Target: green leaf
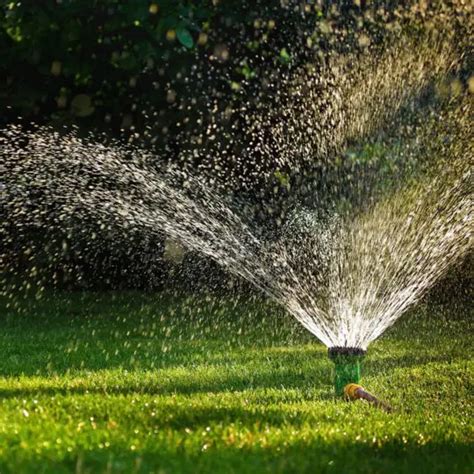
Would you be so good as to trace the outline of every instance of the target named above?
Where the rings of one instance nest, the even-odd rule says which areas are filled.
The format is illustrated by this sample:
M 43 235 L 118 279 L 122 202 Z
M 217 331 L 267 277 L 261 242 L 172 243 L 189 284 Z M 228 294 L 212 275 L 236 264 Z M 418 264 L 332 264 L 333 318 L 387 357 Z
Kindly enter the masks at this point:
M 291 60 L 291 57 L 286 48 L 282 48 L 280 52 L 280 59 L 284 64 L 288 64 Z
M 274 173 L 275 178 L 279 181 L 280 185 L 284 187 L 289 188 L 290 184 L 289 181 L 289 177 L 287 173 L 282 172 L 278 170 L 277 169 Z
M 194 43 L 193 39 L 190 32 L 185 28 L 181 27 L 178 27 L 176 31 L 177 37 L 180 43 L 184 46 L 189 49 L 193 47 Z
M 92 104 L 92 100 L 88 95 L 84 94 L 78 94 L 72 99 L 71 104 L 71 109 L 74 115 L 81 117 L 86 117 L 92 114 L 95 110 Z

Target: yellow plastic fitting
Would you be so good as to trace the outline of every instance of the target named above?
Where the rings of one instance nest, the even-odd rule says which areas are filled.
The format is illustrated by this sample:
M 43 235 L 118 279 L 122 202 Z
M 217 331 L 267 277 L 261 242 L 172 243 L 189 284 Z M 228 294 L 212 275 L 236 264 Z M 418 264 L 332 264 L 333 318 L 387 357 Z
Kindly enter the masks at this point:
M 344 396 L 346 400 L 355 400 L 360 399 L 365 400 L 377 407 L 387 412 L 391 412 L 392 408 L 386 403 L 380 400 L 369 392 L 365 390 L 362 386 L 355 383 L 350 383 L 344 386 Z
M 362 386 L 354 383 L 349 383 L 351 384 L 347 384 L 344 388 L 344 397 L 348 399 L 354 400 L 358 398 L 357 394 L 357 390 L 362 389 L 360 390 L 364 390 Z

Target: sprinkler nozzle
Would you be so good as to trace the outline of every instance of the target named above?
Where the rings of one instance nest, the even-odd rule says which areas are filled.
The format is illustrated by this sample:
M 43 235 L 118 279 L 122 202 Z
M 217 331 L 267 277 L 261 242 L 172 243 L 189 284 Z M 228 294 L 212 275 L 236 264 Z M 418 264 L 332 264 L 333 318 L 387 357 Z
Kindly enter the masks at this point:
M 387 412 L 391 412 L 392 408 L 386 403 L 380 400 L 376 397 L 367 391 L 361 386 L 355 383 L 348 383 L 344 388 L 344 397 L 348 400 L 353 400 L 362 399 L 367 401 L 377 407 Z
M 366 353 L 366 351 L 360 348 L 354 347 L 336 347 L 328 348 L 328 355 L 335 365 L 335 379 L 334 377 L 335 392 L 337 396 L 344 396 L 344 390 L 345 386 L 351 383 L 357 383 L 360 381 L 361 369 L 361 363 Z

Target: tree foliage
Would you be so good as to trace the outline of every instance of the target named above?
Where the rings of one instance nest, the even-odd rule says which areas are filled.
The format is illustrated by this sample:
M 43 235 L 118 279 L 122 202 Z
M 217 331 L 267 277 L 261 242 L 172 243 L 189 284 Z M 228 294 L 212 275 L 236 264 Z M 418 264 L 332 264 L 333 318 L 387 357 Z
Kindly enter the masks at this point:
M 249 79 L 255 76 L 248 58 L 260 55 L 263 49 L 271 50 L 276 61 L 287 63 L 291 60 L 291 46 L 287 45 L 288 38 L 300 34 L 290 25 L 302 22 L 300 12 L 280 7 L 279 3 L 266 0 L 250 1 L 184 0 L 132 0 L 125 2 L 114 0 L 46 0 L 39 2 L 28 0 L 5 2 L 0 10 L 0 48 L 3 54 L 0 69 L 0 100 L 7 111 L 2 121 L 7 122 L 21 116 L 25 119 L 56 124 L 75 124 L 96 130 L 144 132 L 166 136 L 177 120 L 175 104 L 185 92 L 185 80 L 191 68 L 200 61 L 216 60 L 229 65 L 229 69 L 235 77 L 229 79 L 229 92 L 239 89 L 239 79 Z M 312 25 L 322 13 L 312 9 L 312 16 L 303 20 Z M 285 17 L 285 31 L 276 27 Z

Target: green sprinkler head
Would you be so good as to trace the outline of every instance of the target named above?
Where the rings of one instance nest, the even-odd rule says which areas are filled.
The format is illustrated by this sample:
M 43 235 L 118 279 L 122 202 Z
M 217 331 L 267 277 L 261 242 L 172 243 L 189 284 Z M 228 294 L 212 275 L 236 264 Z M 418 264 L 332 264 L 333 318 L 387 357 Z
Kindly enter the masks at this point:
M 335 387 L 335 392 L 337 396 L 344 397 L 344 387 L 351 383 L 359 383 L 361 374 L 361 364 L 366 352 L 366 351 L 360 348 L 352 347 L 330 347 L 328 351 L 329 358 L 335 363 L 335 377 L 334 381 Z

